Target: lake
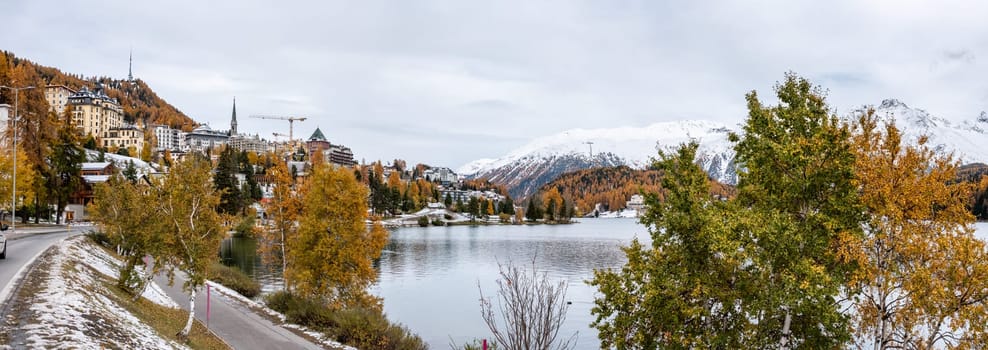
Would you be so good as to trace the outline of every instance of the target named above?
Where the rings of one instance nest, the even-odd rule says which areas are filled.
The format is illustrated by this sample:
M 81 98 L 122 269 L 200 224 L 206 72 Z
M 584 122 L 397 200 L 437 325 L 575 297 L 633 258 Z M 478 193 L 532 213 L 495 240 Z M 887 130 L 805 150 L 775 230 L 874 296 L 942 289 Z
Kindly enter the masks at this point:
M 595 290 L 584 283 L 598 268 L 619 268 L 626 260 L 620 246 L 627 245 L 636 235 L 647 242 L 647 231 L 634 219 L 580 219 L 580 223 L 568 225 L 537 225 L 418 227 L 393 229 L 378 265 L 380 273 L 378 282 L 370 291 L 384 298 L 384 310 L 390 320 L 401 323 L 423 338 L 434 349 L 449 349 L 450 339 L 460 344 L 475 339 L 490 338 L 490 333 L 480 315 L 478 282 L 486 295 L 495 295 L 498 264 L 510 261 L 530 266 L 533 257 L 538 269 L 547 273 L 552 281 L 564 280 L 568 282 L 567 300 L 571 301 L 561 337 L 577 333 L 577 349 L 598 349 L 599 345 L 595 331 L 588 326 L 593 319 L 590 313 Z M 252 253 L 257 247 L 253 240 L 233 238 L 224 241 L 222 255 L 226 264 L 239 266 L 262 283 L 265 291 L 280 289 L 277 267 L 264 266 Z
M 380 273 L 378 282 L 371 291 L 384 298 L 384 309 L 390 320 L 402 323 L 429 343 L 432 349 L 448 349 L 450 339 L 460 344 L 474 339 L 489 338 L 490 334 L 480 315 L 478 282 L 486 294 L 495 294 L 499 262 L 513 261 L 529 265 L 533 256 L 539 269 L 545 271 L 552 280 L 564 279 L 569 283 L 567 300 L 572 301 L 561 336 L 578 332 L 577 349 L 598 349 L 599 345 L 595 330 L 589 327 L 592 317 L 590 313 L 595 290 L 583 282 L 592 277 L 593 269 L 621 267 L 626 260 L 619 247 L 628 244 L 635 235 L 647 243 L 649 238 L 645 229 L 634 219 L 580 219 L 581 223 L 569 225 L 413 227 L 393 230 L 378 266 Z M 264 291 L 279 290 L 281 281 L 277 267 L 264 266 L 253 253 L 257 244 L 248 239 L 228 239 L 223 246 L 224 263 L 237 265 L 262 282 Z M 976 236 L 983 239 L 988 238 L 988 223 L 978 223 Z

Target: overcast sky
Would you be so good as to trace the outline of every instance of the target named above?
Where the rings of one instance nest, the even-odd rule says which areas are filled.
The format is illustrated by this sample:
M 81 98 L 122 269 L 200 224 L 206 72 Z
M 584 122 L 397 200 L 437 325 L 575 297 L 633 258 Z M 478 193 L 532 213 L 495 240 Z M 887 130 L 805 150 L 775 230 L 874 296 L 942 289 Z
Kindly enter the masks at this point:
M 972 119 L 988 107 L 988 1 L 494 1 L 185 1 L 92 1 L 6 0 L 0 13 L 0 49 L 66 72 L 126 78 L 128 51 L 133 49 L 135 76 L 148 82 L 156 93 L 196 120 L 217 129 L 229 129 L 231 102 L 236 95 L 240 132 L 257 133 L 270 140 L 272 132 L 288 133 L 288 123 L 247 118 L 253 114 L 300 115 L 310 119 L 296 124 L 295 137 L 308 137 L 318 126 L 331 142 L 351 146 L 357 160 L 399 159 L 455 168 L 473 159 L 498 157 L 534 138 L 568 129 L 647 125 L 659 121 L 702 118 L 736 125 L 745 118 L 744 94 L 752 89 L 769 99 L 772 86 L 790 69 L 829 90 L 829 100 L 834 110 L 843 111 L 891 97 L 951 120 Z

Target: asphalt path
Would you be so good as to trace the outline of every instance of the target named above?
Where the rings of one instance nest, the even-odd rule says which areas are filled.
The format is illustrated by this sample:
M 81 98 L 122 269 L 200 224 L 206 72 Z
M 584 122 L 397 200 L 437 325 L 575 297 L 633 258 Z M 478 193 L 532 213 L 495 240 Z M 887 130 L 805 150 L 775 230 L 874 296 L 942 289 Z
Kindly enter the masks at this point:
M 210 306 L 209 328 L 229 345 L 236 349 L 322 349 L 324 348 L 287 330 L 258 315 L 241 303 L 229 300 L 217 293 L 211 293 Z M 0 312 L 25 272 L 43 252 L 54 244 L 68 237 L 89 231 L 91 227 L 45 227 L 43 228 L 18 228 L 16 233 L 5 232 L 7 239 L 7 252 L 6 259 L 0 260 Z M 167 286 L 167 279 L 158 275 L 155 280 L 174 301 L 184 310 L 188 310 L 188 294 L 182 291 L 181 285 L 184 281 L 181 276 L 176 276 L 174 286 Z M 206 325 L 206 293 L 204 288 L 196 297 L 196 318 Z
M 260 316 L 239 302 L 232 301 L 213 291 L 210 298 L 210 313 L 207 327 L 235 349 L 322 349 L 324 348 L 307 340 L 283 328 Z M 184 292 L 181 287 L 185 280 L 176 272 L 174 286 L 167 286 L 167 278 L 160 275 L 155 278 L 155 282 L 184 310 L 188 310 L 189 303 L 188 293 Z M 207 325 L 206 311 L 207 297 L 205 287 L 196 296 L 195 318 Z
M 55 243 L 70 236 L 88 231 L 89 227 L 78 227 L 69 229 L 64 227 L 36 228 L 18 228 L 16 233 L 12 234 L 8 231 L 3 232 L 7 238 L 7 248 L 6 259 L 0 260 L 0 306 L 4 305 L 17 283 L 16 279 L 20 278 L 22 274 L 39 255 Z

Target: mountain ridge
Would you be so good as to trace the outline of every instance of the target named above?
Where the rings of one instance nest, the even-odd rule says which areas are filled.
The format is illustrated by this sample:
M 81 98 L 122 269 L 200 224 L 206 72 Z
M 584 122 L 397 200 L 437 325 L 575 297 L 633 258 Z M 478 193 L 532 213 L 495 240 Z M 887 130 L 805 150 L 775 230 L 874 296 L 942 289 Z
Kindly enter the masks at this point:
M 650 165 L 650 159 L 657 157 L 659 149 L 666 152 L 694 139 L 700 143 L 696 161 L 714 180 L 727 184 L 737 184 L 733 145 L 727 138 L 730 132 L 741 132 L 722 123 L 700 120 L 681 120 L 654 123 L 644 127 L 626 127 L 591 129 L 573 129 L 537 138 L 501 157 L 480 159 L 464 164 L 457 171 L 468 178 L 484 178 L 507 187 L 512 196 L 518 198 L 530 195 L 543 185 L 568 172 L 599 166 L 614 166 L 625 165 L 635 169 L 644 169 Z M 928 146 L 942 154 L 953 152 L 960 163 L 988 162 L 988 113 L 983 112 L 975 119 L 955 122 L 933 115 L 922 109 L 910 107 L 897 99 L 886 99 L 877 105 L 865 105 L 842 114 L 840 118 L 849 122 L 872 107 L 882 120 L 894 121 L 909 141 L 916 142 L 922 134 L 929 137 Z M 590 145 L 594 152 L 591 159 Z

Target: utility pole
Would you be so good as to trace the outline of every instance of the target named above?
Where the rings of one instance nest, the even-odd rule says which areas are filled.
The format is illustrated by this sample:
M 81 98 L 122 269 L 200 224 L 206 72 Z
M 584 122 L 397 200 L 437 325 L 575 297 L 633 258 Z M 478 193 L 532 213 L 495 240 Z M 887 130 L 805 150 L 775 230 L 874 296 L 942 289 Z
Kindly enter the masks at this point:
M 17 129 L 16 124 L 18 116 L 18 101 L 19 91 L 36 88 L 33 86 L 29 86 L 16 88 L 5 86 L 0 86 L 0 88 L 5 88 L 14 91 L 15 95 L 14 110 L 14 115 L 12 116 L 13 140 L 13 153 L 12 192 L 11 215 L 11 223 L 10 228 L 13 234 L 15 232 L 16 196 L 16 184 L 17 162 Z
M 588 145 L 589 147 L 590 153 L 589 151 L 590 156 L 591 168 L 593 168 L 595 162 L 593 157 L 592 146 L 595 143 L 591 141 L 585 141 L 587 142 L 583 142 L 583 143 Z

